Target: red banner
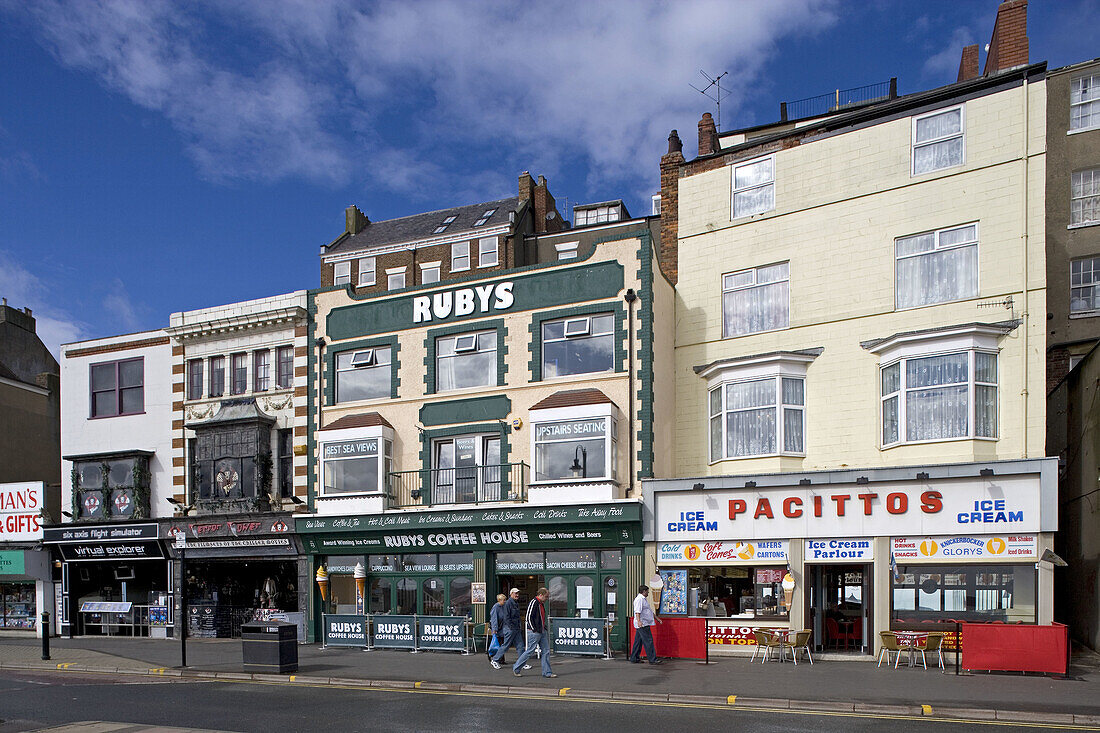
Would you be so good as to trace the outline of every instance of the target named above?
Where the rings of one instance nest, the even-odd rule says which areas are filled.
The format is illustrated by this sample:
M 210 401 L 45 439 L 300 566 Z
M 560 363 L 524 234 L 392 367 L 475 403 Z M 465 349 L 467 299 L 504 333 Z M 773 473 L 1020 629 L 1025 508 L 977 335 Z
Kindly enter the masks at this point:
M 961 666 L 969 670 L 1012 671 L 1030 671 L 1054 674 L 1066 674 L 1068 659 L 1068 635 L 1066 626 L 1056 623 L 1051 625 L 1007 624 L 992 623 L 988 624 L 962 623 L 962 634 L 964 646 Z

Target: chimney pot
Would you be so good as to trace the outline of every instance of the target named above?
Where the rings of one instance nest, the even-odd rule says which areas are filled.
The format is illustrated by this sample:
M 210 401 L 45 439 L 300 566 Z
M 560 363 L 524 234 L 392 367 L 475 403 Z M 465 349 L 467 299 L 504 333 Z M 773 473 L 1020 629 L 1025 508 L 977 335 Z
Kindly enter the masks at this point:
M 704 113 L 698 124 L 698 152 L 700 156 L 709 155 L 717 152 L 720 148 L 720 144 L 714 120 L 711 114 L 709 112 Z
M 682 152 L 682 142 L 679 137 L 676 129 L 673 129 L 668 138 L 669 145 L 668 150 L 668 154 Z

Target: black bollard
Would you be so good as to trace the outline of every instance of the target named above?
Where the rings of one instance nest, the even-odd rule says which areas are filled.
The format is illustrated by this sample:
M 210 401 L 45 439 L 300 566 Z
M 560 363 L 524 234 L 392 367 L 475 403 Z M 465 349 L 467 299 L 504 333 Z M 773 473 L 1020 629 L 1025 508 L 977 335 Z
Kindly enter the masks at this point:
M 50 660 L 50 650 L 49 646 L 50 642 L 50 615 L 48 611 L 43 611 L 41 615 L 42 647 L 42 660 Z

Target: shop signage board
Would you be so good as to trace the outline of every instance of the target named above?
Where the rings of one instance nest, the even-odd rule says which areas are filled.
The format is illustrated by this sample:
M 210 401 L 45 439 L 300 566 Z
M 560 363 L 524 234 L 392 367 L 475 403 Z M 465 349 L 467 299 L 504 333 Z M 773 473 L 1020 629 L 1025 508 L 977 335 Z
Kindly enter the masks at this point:
M 40 541 L 43 536 L 41 515 L 44 499 L 44 482 L 17 482 L 0 484 L 0 542 L 19 542 Z
M 415 512 L 398 512 L 368 516 L 300 517 L 295 519 L 297 533 L 356 533 L 377 531 L 398 532 L 421 529 L 430 529 L 446 532 L 456 528 L 509 529 L 517 525 L 553 524 L 557 527 L 566 523 L 609 522 L 638 522 L 641 518 L 641 504 L 637 502 L 610 504 L 596 504 L 555 507 L 512 507 L 463 511 Z
M 632 527 L 613 528 L 593 526 L 580 528 L 571 527 L 556 529 L 535 527 L 523 529 L 497 530 L 478 529 L 372 533 L 360 535 L 303 535 L 302 540 L 308 553 L 337 553 L 372 552 L 382 553 L 441 552 L 484 549 L 497 550 L 562 547 L 587 547 L 631 544 L 637 530 Z
M 25 568 L 24 555 L 23 550 L 0 550 L 0 576 L 11 575 L 22 575 L 26 572 Z
M 707 634 L 709 644 L 740 646 L 756 646 L 756 640 L 754 632 L 758 630 L 767 631 L 785 630 L 789 628 L 785 626 L 779 627 L 719 625 L 708 623 Z
M 891 542 L 893 556 L 897 563 L 971 560 L 1034 561 L 1039 555 L 1036 535 L 980 535 L 976 536 L 926 537 L 894 537 Z
M 164 558 L 159 542 L 155 540 L 146 540 L 133 542 L 96 542 L 59 544 L 59 549 L 64 560 L 71 562 L 92 561 L 127 560 L 147 560 Z
M 417 616 L 417 648 L 423 650 L 434 650 L 463 651 L 466 645 L 465 628 L 466 617 Z
M 158 538 L 158 526 L 154 523 L 148 524 L 80 525 L 74 525 L 57 528 L 47 528 L 43 530 L 43 541 L 49 543 L 80 542 L 113 542 L 152 539 Z
M 367 619 L 364 615 L 341 614 L 324 614 L 324 647 L 367 647 Z
M 870 538 L 823 538 L 805 541 L 805 549 L 804 560 L 808 563 L 849 562 L 872 562 L 874 558 L 874 541 Z
M 550 621 L 550 633 L 551 647 L 554 653 L 566 654 L 604 656 L 605 652 L 605 629 L 607 618 L 592 618 L 552 617 Z
M 340 340 L 393 332 L 395 328 L 406 328 L 496 317 L 506 313 L 566 305 L 616 296 L 624 286 L 624 266 L 614 260 L 571 267 L 556 267 L 514 275 L 508 279 L 492 280 L 438 290 L 432 293 L 380 298 L 374 297 L 360 303 L 334 308 L 327 317 L 326 334 L 331 339 Z
M 718 541 L 694 543 L 661 543 L 658 548 L 658 563 L 662 565 L 747 565 L 788 563 L 789 542 L 785 540 L 765 540 L 763 541 Z
M 832 484 L 825 486 L 791 486 L 698 491 L 658 492 L 655 496 L 654 539 L 659 542 L 700 542 L 738 537 L 761 539 L 861 537 L 889 536 L 916 529 L 919 535 L 993 534 L 1025 534 L 1056 530 L 1056 512 L 1044 513 L 1038 474 L 977 478 L 955 478 L 926 482 L 892 482 L 880 484 Z
M 173 539 L 182 534 L 189 538 L 199 539 L 224 537 L 231 538 L 247 538 L 262 535 L 282 535 L 289 532 L 291 527 L 289 520 L 292 518 L 288 515 L 281 517 L 237 521 L 227 520 L 208 520 L 176 521 L 163 525 L 161 539 Z
M 373 617 L 373 647 L 380 648 L 407 649 L 411 650 L 416 648 L 417 617 L 413 615 L 378 615 Z

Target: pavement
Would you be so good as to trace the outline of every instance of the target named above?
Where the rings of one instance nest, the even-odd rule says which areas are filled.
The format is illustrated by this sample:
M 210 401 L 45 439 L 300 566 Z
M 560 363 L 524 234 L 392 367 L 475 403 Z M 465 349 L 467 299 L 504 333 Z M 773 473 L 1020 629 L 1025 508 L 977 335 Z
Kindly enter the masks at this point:
M 805 710 L 926 716 L 945 719 L 1035 722 L 1100 728 L 1100 656 L 1088 650 L 1076 651 L 1066 677 L 1030 674 L 976 673 L 956 675 L 949 664 L 947 674 L 937 668 L 879 667 L 872 661 L 844 661 L 835 655 L 816 658 L 814 665 L 753 661 L 746 657 L 719 657 L 706 664 L 687 660 L 667 660 L 662 665 L 630 664 L 621 653 L 614 659 L 552 655 L 555 679 L 542 678 L 537 660 L 517 679 L 509 669 L 493 670 L 484 654 L 346 649 L 300 643 L 298 671 L 283 675 L 243 673 L 241 640 L 187 639 L 188 668 L 180 668 L 179 641 L 98 637 L 51 640 L 49 662 L 41 659 L 41 641 L 31 637 L 0 637 L 0 669 L 96 672 L 307 685 L 437 690 L 486 694 L 627 700 L 702 705 L 729 705 L 753 709 Z M 516 653 L 510 650 L 506 658 L 514 662 Z

